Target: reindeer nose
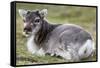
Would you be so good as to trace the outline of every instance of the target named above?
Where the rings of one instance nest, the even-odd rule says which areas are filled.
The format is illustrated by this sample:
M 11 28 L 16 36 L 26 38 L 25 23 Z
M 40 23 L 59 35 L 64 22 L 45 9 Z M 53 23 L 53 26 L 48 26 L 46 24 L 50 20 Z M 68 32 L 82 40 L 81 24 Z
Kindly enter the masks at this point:
M 31 27 L 25 27 L 24 30 L 24 32 L 30 32 L 32 30 Z

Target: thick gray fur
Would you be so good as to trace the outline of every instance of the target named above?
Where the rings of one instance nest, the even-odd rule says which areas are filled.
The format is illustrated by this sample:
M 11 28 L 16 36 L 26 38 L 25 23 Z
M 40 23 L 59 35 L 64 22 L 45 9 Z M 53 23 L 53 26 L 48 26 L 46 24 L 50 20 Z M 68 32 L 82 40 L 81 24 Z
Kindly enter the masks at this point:
M 45 9 L 41 11 L 38 10 L 34 11 L 27 11 L 27 12 L 24 10 L 19 10 L 19 14 L 23 17 L 24 21 L 27 25 L 24 27 L 24 31 L 26 31 L 30 33 L 31 32 L 30 36 L 28 37 L 28 41 L 27 45 L 28 51 L 29 51 L 33 54 L 37 53 L 40 54 L 44 55 L 46 54 L 50 54 L 52 56 L 57 55 L 55 56 L 60 56 L 65 59 L 67 60 L 65 61 L 72 62 L 79 61 L 84 58 L 86 58 L 90 56 L 92 56 L 93 53 L 95 48 L 94 47 L 93 43 L 93 39 L 89 32 L 85 31 L 83 28 L 76 25 L 70 24 L 49 24 L 49 22 L 45 20 L 44 16 L 45 17 L 47 13 L 47 10 Z

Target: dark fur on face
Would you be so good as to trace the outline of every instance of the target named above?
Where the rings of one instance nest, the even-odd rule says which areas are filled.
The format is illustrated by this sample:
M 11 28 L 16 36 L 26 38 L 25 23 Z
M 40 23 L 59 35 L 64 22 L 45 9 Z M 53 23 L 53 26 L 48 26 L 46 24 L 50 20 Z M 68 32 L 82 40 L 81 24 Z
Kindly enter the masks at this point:
M 44 19 L 45 15 L 46 14 L 44 10 L 42 11 L 37 10 L 33 11 L 26 11 L 26 15 L 25 13 L 24 18 L 25 16 L 24 23 L 28 24 L 24 27 L 24 31 L 29 32 L 30 32 L 34 31 L 36 27 L 40 27 L 38 31 L 37 29 L 35 33 L 34 32 L 35 36 L 34 40 L 37 45 L 41 46 L 43 44 L 41 43 L 45 43 L 44 42 L 50 33 L 52 30 L 53 32 L 53 28 L 54 29 L 58 26 L 60 25 L 58 24 L 56 25 L 50 24 Z M 31 24 L 32 24 L 32 25 L 31 26 Z
M 40 21 L 42 22 L 41 25 L 41 26 L 40 30 L 36 33 L 35 37 L 34 41 L 35 39 L 35 43 L 39 45 L 40 47 L 44 41 L 45 41 L 48 36 L 48 33 L 49 35 L 52 30 L 53 32 L 53 28 L 54 30 L 57 26 L 61 25 L 59 24 L 56 25 L 50 24 L 45 20 Z

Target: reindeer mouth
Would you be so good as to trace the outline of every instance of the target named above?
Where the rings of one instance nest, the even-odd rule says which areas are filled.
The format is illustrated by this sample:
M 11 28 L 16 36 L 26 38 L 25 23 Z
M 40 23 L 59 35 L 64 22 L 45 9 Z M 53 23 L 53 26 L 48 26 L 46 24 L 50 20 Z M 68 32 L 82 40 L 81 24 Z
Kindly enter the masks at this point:
M 32 31 L 32 29 L 30 28 L 24 28 L 23 32 L 23 36 L 28 37 L 31 35 Z
M 24 32 L 22 33 L 24 37 L 29 37 L 30 36 L 32 32 Z

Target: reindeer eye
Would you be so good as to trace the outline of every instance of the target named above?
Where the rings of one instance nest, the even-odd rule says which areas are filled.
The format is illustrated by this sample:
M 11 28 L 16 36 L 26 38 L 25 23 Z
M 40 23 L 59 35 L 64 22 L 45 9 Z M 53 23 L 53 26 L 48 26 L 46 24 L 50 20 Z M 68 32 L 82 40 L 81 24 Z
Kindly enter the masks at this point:
M 41 20 L 37 19 L 36 18 L 35 22 L 39 22 Z

